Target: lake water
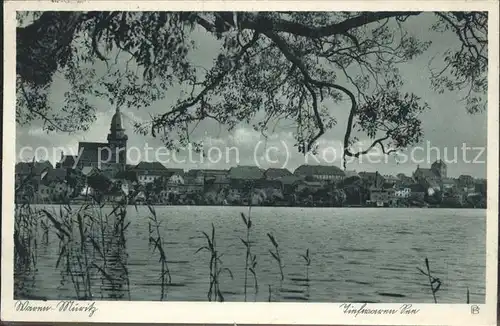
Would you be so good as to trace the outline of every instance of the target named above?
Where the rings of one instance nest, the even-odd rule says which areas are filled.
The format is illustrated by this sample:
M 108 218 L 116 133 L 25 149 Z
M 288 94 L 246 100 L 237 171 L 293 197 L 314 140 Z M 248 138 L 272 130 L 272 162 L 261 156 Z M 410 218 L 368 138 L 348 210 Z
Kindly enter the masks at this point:
M 416 267 L 424 269 L 427 256 L 433 276 L 439 277 L 442 283 L 437 295 L 438 303 L 466 303 L 466 288 L 470 288 L 470 303 L 485 303 L 485 250 L 486 210 L 477 209 L 315 208 L 252 207 L 251 211 L 253 252 L 257 257 L 256 273 L 258 282 L 258 292 L 253 287 L 253 278 L 249 275 L 247 301 L 273 301 L 354 302 L 398 302 L 431 303 L 433 299 L 428 280 Z M 211 232 L 211 223 L 216 227 L 217 251 L 223 254 L 221 263 L 232 271 L 233 279 L 227 273 L 220 276 L 220 288 L 226 301 L 244 301 L 243 290 L 246 249 L 240 239 L 245 237 L 245 228 L 240 213 L 248 214 L 248 207 L 155 206 L 158 219 L 162 221 L 161 230 L 171 275 L 171 285 L 166 288 L 163 300 L 180 301 L 206 301 L 209 287 L 209 253 L 205 251 L 196 253 L 197 249 L 206 244 L 199 231 Z M 102 280 L 94 279 L 92 285 L 92 300 L 161 300 L 160 283 L 161 266 L 158 262 L 158 252 L 153 252 L 149 240 L 148 222 L 149 211 L 147 207 L 128 207 L 127 220 L 131 222 L 126 234 L 126 258 L 124 262 L 128 269 L 129 291 L 125 285 L 104 286 Z M 75 298 L 74 287 L 56 266 L 58 247 L 58 238 L 52 233 L 47 244 L 39 240 L 36 272 L 16 274 L 16 284 L 22 284 L 22 289 L 17 292 L 17 298 L 31 298 L 62 299 Z M 267 234 L 272 231 L 278 243 L 283 263 L 284 281 L 281 281 L 278 265 L 269 252 L 273 248 Z M 305 254 L 307 248 L 310 252 L 309 280 L 306 279 L 306 266 L 301 254 Z

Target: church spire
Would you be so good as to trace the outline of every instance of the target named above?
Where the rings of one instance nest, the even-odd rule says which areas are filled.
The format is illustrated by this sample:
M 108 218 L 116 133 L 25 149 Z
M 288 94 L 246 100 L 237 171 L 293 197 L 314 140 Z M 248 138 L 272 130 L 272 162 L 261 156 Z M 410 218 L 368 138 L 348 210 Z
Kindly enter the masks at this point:
M 123 131 L 122 115 L 120 111 L 120 109 L 117 105 L 115 113 L 112 118 L 111 123 L 110 129 L 111 133 L 119 131 Z

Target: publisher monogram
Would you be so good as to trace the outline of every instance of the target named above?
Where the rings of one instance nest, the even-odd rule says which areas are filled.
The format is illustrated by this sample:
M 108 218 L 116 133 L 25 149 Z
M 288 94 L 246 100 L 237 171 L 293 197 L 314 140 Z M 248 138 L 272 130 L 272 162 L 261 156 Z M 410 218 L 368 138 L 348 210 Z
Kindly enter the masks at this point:
M 96 313 L 98 309 L 95 304 L 95 302 L 82 303 L 77 301 L 70 300 L 66 301 L 59 301 L 55 303 L 49 303 L 45 302 L 41 303 L 24 300 L 19 300 L 21 301 L 16 301 L 15 306 L 16 311 L 27 312 L 42 312 L 55 311 L 59 312 L 80 313 L 84 313 L 88 314 L 88 317 L 92 317 Z

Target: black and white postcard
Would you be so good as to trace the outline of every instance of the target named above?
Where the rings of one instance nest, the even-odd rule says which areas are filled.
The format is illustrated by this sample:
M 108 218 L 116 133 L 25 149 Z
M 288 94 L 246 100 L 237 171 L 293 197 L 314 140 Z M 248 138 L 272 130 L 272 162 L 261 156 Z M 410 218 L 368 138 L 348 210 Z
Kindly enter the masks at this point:
M 193 324 L 302 324 L 495 325 L 497 301 L 498 197 L 498 24 L 498 4 L 494 1 L 252 1 L 5 1 L 4 105 L 3 116 L 1 318 L 5 321 L 160 323 Z

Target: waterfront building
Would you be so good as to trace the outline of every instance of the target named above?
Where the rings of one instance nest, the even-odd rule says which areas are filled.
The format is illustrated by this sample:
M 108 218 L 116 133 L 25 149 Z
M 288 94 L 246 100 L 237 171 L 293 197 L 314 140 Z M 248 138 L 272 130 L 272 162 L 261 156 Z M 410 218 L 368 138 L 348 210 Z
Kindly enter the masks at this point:
M 247 191 L 255 187 L 258 180 L 264 179 L 264 171 L 256 166 L 245 166 L 239 165 L 229 169 L 229 177 L 231 184 L 231 188 L 238 189 L 243 191 Z
M 169 177 L 168 176 L 167 185 L 167 191 L 174 193 L 181 193 L 183 192 L 185 183 L 184 178 L 184 173 L 179 171 L 173 174 Z
M 443 179 L 447 178 L 447 165 L 440 159 L 436 161 L 431 165 L 431 169 L 439 178 Z
M 77 156 L 73 155 L 64 155 L 63 151 L 62 153 L 61 151 L 61 156 L 60 161 L 56 163 L 56 168 L 68 168 L 75 169 L 77 166 Z
M 411 191 L 410 195 L 410 199 L 419 200 L 419 201 L 423 201 L 425 197 L 428 192 L 427 188 L 426 188 L 420 184 L 416 183 L 408 186 L 409 187 Z
M 345 178 L 345 174 L 343 170 L 338 167 L 331 165 L 326 166 L 322 165 L 301 165 L 294 171 L 294 175 L 299 176 L 297 177 L 311 178 L 317 181 L 326 182 L 337 182 L 341 181 Z
M 344 170 L 345 178 L 358 177 L 359 177 L 359 175 L 356 170 Z
M 395 176 L 391 175 L 383 175 L 384 181 L 384 183 L 392 185 L 394 185 L 398 184 L 399 180 L 399 178 Z
M 398 180 L 397 185 L 402 186 L 407 186 L 415 183 L 415 181 L 413 178 L 402 173 L 398 173 L 397 176 Z
M 279 179 L 285 177 L 291 176 L 293 175 L 288 169 L 280 168 L 268 168 L 264 173 L 265 178 L 269 180 L 274 180 Z
M 238 166 L 230 168 L 229 171 L 229 178 L 232 180 L 245 180 L 243 181 L 252 180 L 257 180 L 262 179 L 264 178 L 264 174 L 262 170 L 256 166 L 248 166 L 238 165 Z
M 442 188 L 443 192 L 448 192 L 452 191 L 456 188 L 457 184 L 457 182 L 455 179 L 451 178 L 442 178 L 440 182 L 441 190 Z
M 187 174 L 185 174 L 183 179 L 184 181 L 184 188 L 183 192 L 187 194 L 195 194 L 202 193 L 204 189 L 204 180 L 202 177 L 198 176 L 194 176 Z
M 457 183 L 460 188 L 467 189 L 475 188 L 474 183 L 475 185 L 475 181 L 473 177 L 469 175 L 460 175 L 458 178 Z
M 401 188 L 395 189 L 394 196 L 397 198 L 409 198 L 411 194 L 411 189 L 407 187 L 403 187 L 405 188 Z
M 311 181 L 301 180 L 297 183 L 296 190 L 299 193 L 304 191 L 315 192 L 323 188 L 324 186 L 323 182 L 317 181 Z
M 441 184 L 443 179 L 447 178 L 447 170 L 446 165 L 443 161 L 439 160 L 432 164 L 430 169 L 428 168 L 421 168 L 419 165 L 413 174 L 413 177 L 417 183 L 421 184 L 424 188 L 430 188 L 434 190 L 442 190 L 442 186 Z
M 375 172 L 360 172 L 359 175 L 362 181 L 363 181 L 363 185 L 368 188 L 372 188 L 379 189 L 383 188 L 385 182 L 385 178 L 377 171 Z
M 43 175 L 49 172 L 53 167 L 50 161 L 33 161 L 29 162 L 20 162 L 15 165 L 15 180 L 22 180 L 29 176 L 33 177 L 39 180 L 43 177 Z
M 303 178 L 293 175 L 289 175 L 291 176 L 285 176 L 278 179 L 281 182 L 282 192 L 285 195 L 289 195 L 294 193 L 297 186 L 299 182 L 303 180 Z
M 392 203 L 395 196 L 394 195 L 394 189 L 390 188 L 391 189 L 371 188 L 370 191 L 370 196 L 368 202 L 369 204 L 373 204 L 380 207 L 388 206 Z
M 141 184 L 146 184 L 155 182 L 157 179 L 164 178 L 169 179 L 172 175 L 177 174 L 182 174 L 185 172 L 181 169 L 169 169 L 159 162 L 148 162 L 142 161 L 137 165 L 129 170 L 136 174 L 138 182 Z

